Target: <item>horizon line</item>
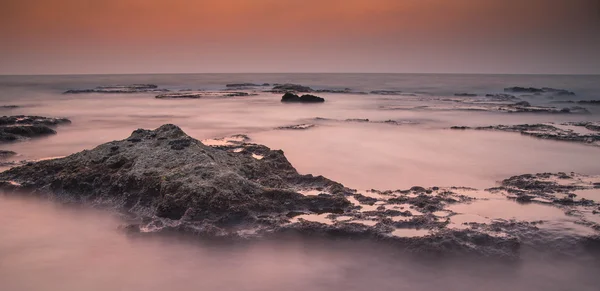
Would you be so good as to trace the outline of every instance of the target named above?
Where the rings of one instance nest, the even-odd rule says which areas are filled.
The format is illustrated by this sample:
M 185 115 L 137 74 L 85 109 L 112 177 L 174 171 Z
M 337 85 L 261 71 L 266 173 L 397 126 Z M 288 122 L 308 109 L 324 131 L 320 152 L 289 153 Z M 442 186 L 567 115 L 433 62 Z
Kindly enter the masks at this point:
M 17 76 L 80 76 L 85 75 L 90 76 L 113 75 L 191 75 L 214 74 L 292 74 L 395 74 L 402 75 L 400 74 L 409 75 L 518 75 L 529 75 L 552 76 L 600 76 L 600 73 L 487 73 L 443 72 L 422 72 L 418 73 L 404 72 L 192 72 L 177 73 L 169 72 L 164 72 L 162 73 L 155 72 L 151 73 L 79 73 L 35 74 L 0 74 L 0 77 Z

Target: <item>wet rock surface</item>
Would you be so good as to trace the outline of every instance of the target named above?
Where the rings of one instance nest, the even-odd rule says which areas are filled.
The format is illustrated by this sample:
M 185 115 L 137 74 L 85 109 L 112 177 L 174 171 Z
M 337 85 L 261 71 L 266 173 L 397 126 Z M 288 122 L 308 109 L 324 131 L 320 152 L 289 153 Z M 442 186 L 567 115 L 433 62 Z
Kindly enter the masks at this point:
M 16 116 L 4 116 L 0 117 L 0 142 L 10 142 L 26 140 L 26 139 L 55 134 L 57 133 L 52 127 L 65 124 L 71 124 L 70 120 L 63 118 L 52 118 L 37 116 L 32 116 L 18 115 Z
M 600 125 L 596 122 L 577 122 L 575 123 L 564 123 L 559 125 L 550 123 L 546 124 L 532 124 L 510 125 L 502 125 L 478 127 L 456 126 L 451 127 L 451 129 L 458 130 L 466 130 L 470 129 L 477 130 L 490 130 L 510 132 L 517 132 L 529 136 L 537 137 L 536 138 L 583 143 L 596 146 L 600 146 Z M 584 128 L 583 132 L 580 128 Z
M 159 89 L 157 85 L 151 84 L 134 84 L 130 85 L 125 85 L 103 86 L 99 86 L 94 88 L 88 89 L 73 89 L 65 91 L 64 94 L 77 94 L 96 93 L 113 94 L 136 93 L 146 93 L 167 92 L 170 90 L 164 89 Z
M 282 97 L 281 102 L 288 103 L 321 103 L 325 102 L 325 99 L 320 97 L 308 94 L 300 96 L 287 92 L 289 93 L 285 93 Z
M 154 97 L 160 99 L 190 99 L 211 98 L 237 97 L 255 96 L 257 94 L 245 92 L 221 91 L 197 91 L 193 92 L 187 91 L 182 92 L 176 92 L 160 94 Z

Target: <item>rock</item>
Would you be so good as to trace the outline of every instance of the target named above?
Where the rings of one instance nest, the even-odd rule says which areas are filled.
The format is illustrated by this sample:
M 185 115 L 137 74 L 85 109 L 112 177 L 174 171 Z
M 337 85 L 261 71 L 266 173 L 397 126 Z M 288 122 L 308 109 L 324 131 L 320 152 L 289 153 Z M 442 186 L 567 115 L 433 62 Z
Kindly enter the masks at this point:
M 30 116 L 18 115 L 16 116 L 4 116 L 0 117 L 0 142 L 10 142 L 19 141 L 31 138 L 54 134 L 56 134 L 56 131 L 49 127 L 52 127 L 63 124 L 69 124 L 72 122 L 65 118 L 51 118 L 36 116 Z
M 13 125 L 39 125 L 54 126 L 64 124 L 69 124 L 72 122 L 68 119 L 64 118 L 52 118 L 37 116 L 33 116 L 17 115 L 15 116 L 4 116 L 0 117 L 0 126 Z
M 0 105 L 0 109 L 13 109 L 20 108 L 20 106 L 16 105 L 2 105 L 1 107 Z
M 575 142 L 588 144 L 596 146 L 600 146 L 600 132 L 596 134 L 586 134 L 559 128 L 551 124 L 523 124 L 519 125 L 503 125 L 480 127 L 473 128 L 464 126 L 452 126 L 451 129 L 464 130 L 470 129 L 481 130 L 493 130 L 511 132 L 517 132 L 526 135 L 544 139 Z M 586 122 L 581 122 L 577 123 L 566 123 L 562 125 L 584 126 L 590 130 L 596 129 L 597 124 Z M 600 125 L 597 129 L 600 130 Z
M 231 88 L 248 87 L 256 87 L 265 86 L 269 86 L 269 84 L 267 83 L 262 84 L 248 83 L 234 83 L 230 84 L 227 84 L 226 87 Z
M 9 142 L 21 140 L 25 138 L 39 137 L 46 135 L 55 134 L 57 132 L 47 126 L 41 125 L 19 125 L 17 126 L 0 126 L 0 142 Z
M 17 153 L 13 151 L 4 150 L 0 150 L 0 159 L 5 159 L 16 155 Z
M 592 105 L 600 105 L 600 100 L 581 100 L 576 102 L 579 104 Z
M 297 188 L 320 187 L 328 189 L 342 186 L 321 176 L 301 175 L 295 170 L 280 151 L 273 151 L 263 146 L 254 146 L 241 153 L 232 153 L 224 148 L 206 146 L 185 134 L 178 126 L 164 125 L 155 130 L 137 130 L 127 139 L 107 143 L 64 158 L 38 162 L 15 168 L 0 173 L 0 181 L 14 181 L 37 196 L 51 196 L 60 201 L 107 205 L 147 218 L 158 217 L 187 223 L 230 231 L 239 227 L 273 227 L 287 220 L 286 215 L 289 211 L 324 213 L 342 211 L 350 206 L 349 201 L 340 195 L 306 196 L 293 191 Z M 262 150 L 264 158 L 259 160 L 252 157 L 252 151 Z M 270 217 L 270 223 L 259 217 Z
M 546 93 L 550 93 L 554 95 L 561 96 L 571 96 L 575 95 L 575 93 L 567 90 L 562 89 L 558 89 L 545 87 L 541 88 L 527 87 L 511 87 L 503 89 L 505 92 L 522 93 L 532 93 L 536 94 Z
M 541 93 L 545 91 L 542 89 L 530 87 L 511 87 L 503 89 L 505 92 L 522 93 Z
M 291 92 L 306 93 L 314 92 L 315 91 L 311 88 L 307 86 L 298 85 L 296 84 L 291 84 L 288 83 L 284 84 L 277 84 L 273 87 L 272 92 L 277 93 Z
M 370 92 L 370 94 L 379 95 L 401 95 L 403 94 L 402 91 L 398 90 L 374 90 Z
M 454 96 L 461 97 L 474 97 L 478 96 L 477 94 L 467 93 L 455 93 Z
M 486 94 L 485 97 L 487 97 L 495 101 L 511 101 L 518 100 L 518 98 L 516 96 L 508 94 Z
M 291 93 L 287 92 L 289 93 L 285 93 L 282 97 L 281 102 L 290 103 L 320 103 L 325 102 L 325 99 L 323 98 L 312 95 L 306 94 L 308 95 L 303 95 L 299 97 L 298 95 Z
M 297 124 L 299 125 L 295 125 L 278 127 L 275 129 L 284 130 L 304 130 L 315 127 L 315 125 L 313 124 Z
M 158 89 L 158 86 L 153 84 L 134 84 L 130 85 L 126 85 L 104 86 L 99 86 L 95 88 L 91 89 L 73 89 L 65 91 L 63 94 L 75 94 L 94 93 L 117 94 L 132 93 L 163 92 L 167 92 L 170 90 L 164 89 Z
M 521 101 L 516 103 L 513 105 L 518 106 L 527 107 L 531 107 L 531 104 L 529 102 L 525 101 Z
M 189 99 L 212 98 L 236 97 L 254 96 L 258 94 L 253 94 L 245 92 L 220 91 L 213 92 L 205 91 L 200 91 L 198 92 L 177 92 L 161 94 L 158 95 L 154 98 L 163 99 Z

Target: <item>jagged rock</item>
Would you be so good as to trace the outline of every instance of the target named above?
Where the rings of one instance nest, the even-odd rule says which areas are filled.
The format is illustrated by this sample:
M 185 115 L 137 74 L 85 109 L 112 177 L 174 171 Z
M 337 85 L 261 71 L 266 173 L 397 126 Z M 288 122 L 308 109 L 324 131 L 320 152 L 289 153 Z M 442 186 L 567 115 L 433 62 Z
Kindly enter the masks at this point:
M 95 93 L 104 93 L 108 94 L 113 93 L 117 94 L 130 93 L 135 93 L 158 92 L 167 92 L 170 90 L 164 89 L 158 89 L 158 86 L 153 84 L 134 84 L 130 85 L 126 85 L 104 86 L 99 86 L 95 88 L 91 89 L 73 89 L 65 91 L 63 94 L 72 94 Z
M 323 98 L 308 94 L 300 96 L 292 93 L 287 92 L 289 93 L 285 93 L 282 97 L 281 102 L 290 103 L 320 103 L 325 102 L 325 99 Z
M 261 146 L 265 156 L 260 160 L 253 157 L 249 151 L 235 154 L 223 149 L 206 146 L 185 134 L 178 126 L 164 125 L 155 130 L 135 130 L 128 139 L 106 143 L 93 149 L 74 154 L 64 158 L 38 162 L 8 170 L 0 174 L 0 181 L 13 181 L 36 195 L 49 195 L 60 201 L 65 201 L 109 205 L 147 218 L 158 217 L 227 229 L 231 227 L 270 226 L 258 217 L 267 216 L 280 223 L 290 211 L 325 213 L 342 211 L 351 205 L 341 194 L 305 196 L 294 191 L 297 187 L 326 187 L 336 193 L 344 187 L 321 176 L 299 175 L 280 151 L 273 151 Z

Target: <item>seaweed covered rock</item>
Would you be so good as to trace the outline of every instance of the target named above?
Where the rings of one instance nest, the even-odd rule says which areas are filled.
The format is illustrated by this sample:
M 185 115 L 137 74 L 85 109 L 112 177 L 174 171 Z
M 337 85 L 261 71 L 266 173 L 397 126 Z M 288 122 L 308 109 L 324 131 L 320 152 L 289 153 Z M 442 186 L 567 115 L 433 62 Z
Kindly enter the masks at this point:
M 287 160 L 281 151 L 274 151 L 256 144 L 254 151 L 260 151 L 265 155 L 259 160 L 249 152 L 233 153 L 228 150 L 207 146 L 185 134 L 178 126 L 168 124 L 153 130 L 138 129 L 127 139 L 107 143 L 90 150 L 83 151 L 64 158 L 33 163 L 0 173 L 0 181 L 10 181 L 9 185 L 20 185 L 19 189 L 43 196 L 49 196 L 60 201 L 111 206 L 141 217 L 176 220 L 199 224 L 200 229 L 229 229 L 239 227 L 265 226 L 282 223 L 289 212 L 339 212 L 350 206 L 349 201 L 335 189 L 343 189 L 341 185 L 320 176 L 300 175 Z M 301 187 L 316 187 L 330 189 L 331 195 L 305 196 L 293 190 Z
M 289 93 L 285 93 L 282 97 L 281 102 L 290 103 L 320 103 L 325 102 L 325 99 L 317 96 L 307 94 L 305 95 L 299 96 L 295 94 L 291 93 L 287 92 Z

